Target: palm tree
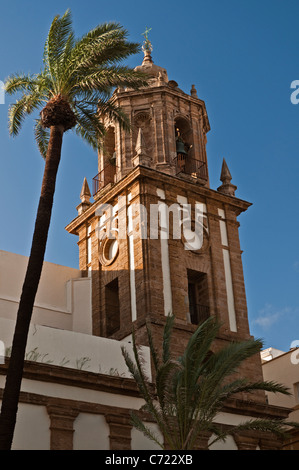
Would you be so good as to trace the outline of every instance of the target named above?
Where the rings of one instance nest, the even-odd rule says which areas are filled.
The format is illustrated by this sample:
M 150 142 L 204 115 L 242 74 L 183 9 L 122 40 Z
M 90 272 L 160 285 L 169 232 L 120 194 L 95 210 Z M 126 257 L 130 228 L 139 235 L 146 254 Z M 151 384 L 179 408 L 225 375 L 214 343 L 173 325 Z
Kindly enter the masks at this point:
M 215 423 L 215 417 L 223 408 L 227 400 L 239 393 L 261 390 L 277 393 L 290 394 L 287 388 L 277 383 L 263 381 L 251 383 L 246 379 L 236 375 L 237 370 L 241 363 L 255 354 L 259 353 L 262 345 L 261 341 L 251 339 L 246 341 L 229 343 L 227 346 L 212 355 L 211 350 L 212 345 L 219 332 L 220 324 L 212 317 L 200 324 L 189 340 L 183 355 L 175 360 L 171 356 L 170 343 L 175 317 L 168 316 L 165 323 L 162 348 L 162 358 L 158 354 L 154 344 L 151 329 L 147 324 L 147 335 L 155 376 L 154 384 L 150 382 L 144 371 L 142 353 L 137 347 L 134 331 L 133 335 L 133 359 L 123 346 L 122 351 L 128 368 L 136 382 L 140 393 L 146 404 L 140 410 L 147 413 L 157 425 L 163 437 L 163 443 L 142 420 L 142 413 L 132 413 L 132 424 L 147 437 L 157 443 L 160 447 L 175 450 L 190 450 L 194 449 L 199 438 L 209 435 L 214 436 L 208 446 L 219 440 L 224 440 L 230 434 L 234 434 L 245 430 L 270 431 L 281 437 L 285 435 L 286 426 L 299 426 L 297 423 L 292 423 L 281 420 L 259 419 L 251 419 L 241 425 L 224 430 Z
M 104 23 L 94 28 L 80 39 L 76 39 L 72 27 L 71 14 L 69 10 L 62 16 L 56 16 L 51 25 L 45 44 L 42 71 L 35 75 L 12 75 L 5 81 L 5 91 L 9 94 L 21 92 L 21 97 L 9 108 L 9 131 L 12 136 L 18 135 L 25 117 L 37 110 L 41 110 L 39 118 L 35 121 L 35 136 L 39 149 L 45 160 L 45 166 L 30 255 L 21 295 L 3 398 L 0 420 L 0 449 L 10 449 L 16 421 L 18 403 L 22 377 L 25 351 L 34 302 L 41 274 L 49 227 L 57 172 L 60 160 L 63 136 L 66 131 L 73 129 L 96 150 L 105 130 L 98 117 L 106 116 L 117 121 L 123 129 L 129 130 L 129 121 L 121 109 L 109 100 L 112 88 L 120 86 L 135 88 L 147 85 L 146 76 L 136 72 L 128 67 L 121 65 L 123 60 L 139 51 L 139 44 L 127 41 L 128 32 L 118 23 Z

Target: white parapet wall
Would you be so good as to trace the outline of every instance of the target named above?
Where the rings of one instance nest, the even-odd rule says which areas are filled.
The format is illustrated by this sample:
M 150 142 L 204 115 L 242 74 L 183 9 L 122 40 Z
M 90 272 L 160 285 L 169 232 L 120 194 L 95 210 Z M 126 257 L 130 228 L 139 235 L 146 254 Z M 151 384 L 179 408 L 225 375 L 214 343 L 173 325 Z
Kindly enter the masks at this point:
M 28 360 L 71 368 L 79 370 L 85 370 L 91 372 L 126 377 L 130 377 L 128 370 L 123 357 L 121 348 L 123 345 L 132 357 L 132 344 L 129 342 L 123 342 L 91 335 L 32 324 L 30 328 L 26 352 L 26 359 Z M 0 318 L 0 339 L 5 346 L 7 355 L 9 356 L 13 337 L 15 322 L 11 320 Z M 151 378 L 150 359 L 149 347 L 141 347 L 141 351 L 143 358 L 143 366 L 148 377 Z
M 36 324 L 57 328 L 71 330 L 88 334 L 92 334 L 91 293 L 91 278 L 81 277 L 81 271 L 77 269 L 67 267 L 47 262 L 44 262 L 41 279 L 35 301 L 32 320 Z M 24 256 L 3 251 L 0 251 L 0 317 L 15 320 L 23 282 L 27 266 L 28 258 Z

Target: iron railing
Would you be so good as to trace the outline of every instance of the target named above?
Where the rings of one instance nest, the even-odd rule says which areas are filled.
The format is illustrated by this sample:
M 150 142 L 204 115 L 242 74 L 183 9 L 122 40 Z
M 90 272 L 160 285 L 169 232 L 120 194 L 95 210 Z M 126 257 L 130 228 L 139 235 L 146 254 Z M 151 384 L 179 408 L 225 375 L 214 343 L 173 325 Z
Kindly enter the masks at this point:
M 208 178 L 207 170 L 207 166 L 206 162 L 197 159 L 186 157 L 185 159 L 183 155 L 179 155 L 179 156 L 175 158 L 176 168 L 176 175 L 184 174 L 191 175 L 195 177 L 200 178 L 207 180 Z
M 190 309 L 190 319 L 192 324 L 198 324 L 206 320 L 210 317 L 210 308 L 207 306 L 202 305 L 198 304 L 193 304 L 191 308 Z
M 108 184 L 110 183 L 114 183 L 114 178 L 116 171 L 116 166 L 112 164 L 108 163 L 93 179 L 93 195 L 94 195 Z

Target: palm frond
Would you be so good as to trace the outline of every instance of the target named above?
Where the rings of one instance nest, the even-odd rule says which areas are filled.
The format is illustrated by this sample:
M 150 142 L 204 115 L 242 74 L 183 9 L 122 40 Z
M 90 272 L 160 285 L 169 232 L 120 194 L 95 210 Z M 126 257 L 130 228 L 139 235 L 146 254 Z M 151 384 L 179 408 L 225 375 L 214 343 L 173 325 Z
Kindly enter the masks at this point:
M 105 22 L 98 25 L 94 28 L 89 31 L 76 41 L 73 52 L 74 56 L 73 58 L 80 56 L 80 54 L 84 55 L 86 45 L 89 48 L 90 44 L 95 45 L 95 41 L 99 41 L 104 42 L 108 40 L 116 35 L 122 40 L 126 38 L 129 33 L 122 27 L 120 23 L 114 22 Z
M 189 390 L 189 400 L 194 393 L 199 377 L 205 370 L 209 361 L 212 344 L 216 337 L 219 330 L 219 323 L 212 317 L 210 317 L 198 327 L 188 342 L 185 352 L 180 360 L 183 366 L 183 370 L 181 380 L 181 384 Z
M 139 382 L 139 372 L 135 362 L 133 360 L 127 350 L 124 346 L 121 346 L 121 350 L 126 364 L 130 373 L 137 383 L 138 387 L 140 385 Z
M 160 406 L 163 411 L 168 407 L 173 404 L 173 379 L 174 375 L 179 371 L 180 366 L 179 362 L 170 359 L 166 362 L 163 362 L 157 371 L 156 376 L 156 391 Z
M 151 329 L 148 321 L 147 320 L 146 325 L 147 335 L 150 349 L 151 357 L 152 358 L 155 371 L 156 372 L 158 371 L 160 364 L 159 358 L 157 352 L 153 339 L 153 337 Z
M 61 59 L 70 40 L 70 38 L 73 38 L 72 33 L 72 19 L 70 10 L 67 10 L 63 16 L 57 15 L 52 22 L 46 41 L 44 51 L 44 61 L 45 67 L 51 77 L 53 85 L 53 90 L 56 95 L 61 92 L 61 72 L 60 67 L 61 63 Z
M 84 140 L 95 150 L 97 150 L 99 145 L 99 140 L 104 136 L 105 132 L 105 127 L 97 117 L 93 109 L 90 109 L 89 105 L 83 104 L 79 105 L 77 102 L 75 110 L 74 108 L 77 121 L 75 132 Z
M 225 432 L 226 435 L 232 435 L 237 434 L 244 431 L 251 430 L 265 432 L 270 432 L 281 438 L 286 438 L 288 434 L 288 430 L 291 426 L 291 423 L 285 420 L 275 420 L 267 419 L 258 418 L 254 419 L 251 419 L 233 427 Z M 295 424 L 298 428 L 298 423 L 292 423 Z
M 45 160 L 46 156 L 49 142 L 50 133 L 48 128 L 44 128 L 41 123 L 41 119 L 36 119 L 36 121 L 34 131 L 35 138 L 41 155 Z
M 98 118 L 105 117 L 114 122 L 117 122 L 120 126 L 120 128 L 126 131 L 131 131 L 131 124 L 129 118 L 122 108 L 114 104 L 113 101 L 107 100 L 99 100 L 97 108 L 97 112 Z
M 261 390 L 273 393 L 280 393 L 287 396 L 291 396 L 292 394 L 289 388 L 283 385 L 273 381 L 268 381 L 250 382 L 245 379 L 241 379 L 223 387 L 223 393 L 228 397 L 234 394 L 234 395 L 238 393 L 244 392 L 251 393 L 257 390 Z
M 38 79 L 37 81 L 36 76 L 21 74 L 11 74 L 5 81 L 4 89 L 7 94 L 11 95 L 15 93 L 20 91 L 23 92 L 32 92 L 38 84 Z
M 9 127 L 9 131 L 10 135 L 16 136 L 18 135 L 25 117 L 30 114 L 39 107 L 40 107 L 43 102 L 41 97 L 39 93 L 34 92 L 30 94 L 23 94 L 23 96 L 13 104 L 9 108 L 8 117 Z
M 210 381 L 214 380 L 215 387 L 227 377 L 236 372 L 241 364 L 247 359 L 260 352 L 262 344 L 260 340 L 256 339 L 257 340 L 250 340 L 239 342 L 232 342 L 222 349 L 211 356 L 210 360 L 208 361 L 207 368 L 209 368 L 208 372 L 210 376 Z
M 66 41 L 60 56 L 59 61 L 59 87 L 60 93 L 64 96 L 68 96 L 69 90 L 72 86 L 74 78 L 74 76 L 70 83 L 68 72 L 68 65 L 69 57 L 74 46 L 75 40 L 75 36 L 73 31 L 71 31 Z
M 143 369 L 140 356 L 138 352 L 136 344 L 135 339 L 133 339 L 133 351 L 135 363 L 131 358 L 129 354 L 126 349 L 122 346 L 122 353 L 125 360 L 127 366 L 130 372 L 135 380 L 142 395 L 149 408 L 150 412 L 156 413 L 153 404 L 153 399 L 154 397 L 147 379 Z
M 138 350 L 135 344 L 133 348 L 135 361 L 127 362 L 128 368 L 132 371 L 140 392 L 145 401 L 143 409 L 153 417 L 164 437 L 164 441 L 172 449 L 177 450 L 181 449 L 190 450 L 194 448 L 199 436 L 203 433 L 210 433 L 216 436 L 212 442 L 223 440 L 230 434 L 234 434 L 250 429 L 260 432 L 271 432 L 282 438 L 291 427 L 299 427 L 299 423 L 292 423 L 288 421 L 279 419 L 274 420 L 261 418 L 251 419 L 229 429 L 224 430 L 217 422 L 218 413 L 222 411 L 225 404 L 229 398 L 241 393 L 250 393 L 259 390 L 290 395 L 287 387 L 272 381 L 261 381 L 251 382 L 247 379 L 239 376 L 233 377 L 233 373 L 237 372 L 241 363 L 261 350 L 261 340 L 250 340 L 237 343 L 232 343 L 212 354 L 211 349 L 212 343 L 219 334 L 220 325 L 214 318 L 210 318 L 199 326 L 188 342 L 183 355 L 176 360 L 171 358 L 170 341 L 172 329 L 174 325 L 174 318 L 168 317 L 164 329 L 162 353 L 161 359 L 153 346 L 153 339 L 149 324 L 147 325 L 150 350 L 154 352 L 155 376 L 155 396 L 149 390 L 149 385 L 142 377 L 143 373 L 138 361 Z M 139 429 L 144 431 L 143 424 L 138 420 Z
M 125 66 L 98 67 L 93 68 L 89 67 L 83 70 L 78 81 L 78 86 L 83 90 L 99 89 L 105 91 L 110 91 L 112 87 L 128 87 L 136 90 L 142 86 L 146 87 L 148 83 L 148 78 L 146 74 L 131 69 Z
M 151 431 L 149 427 L 144 424 L 142 420 L 138 417 L 136 413 L 132 412 L 131 414 L 131 418 L 133 426 L 147 437 L 158 445 L 163 449 L 164 447 L 163 443 L 159 441 L 158 437 Z
M 99 25 L 81 38 L 76 42 L 69 57 L 68 65 L 70 74 L 81 72 L 83 68 L 90 67 L 94 67 L 99 64 L 115 63 L 128 57 L 128 56 L 139 52 L 140 45 L 136 43 L 131 43 L 126 40 L 128 33 L 119 23 L 110 22 Z
M 172 434 L 167 421 L 165 421 L 163 414 L 161 411 L 160 406 L 157 406 L 155 402 L 155 398 L 154 394 L 151 390 L 151 385 L 146 377 L 142 366 L 141 359 L 136 343 L 134 331 L 132 332 L 133 346 L 134 362 L 124 347 L 122 347 L 122 353 L 127 366 L 135 381 L 142 396 L 145 401 L 144 409 L 153 417 L 155 421 L 158 425 L 162 433 L 169 443 L 173 446 Z
M 72 73 L 82 74 L 85 71 L 90 68 L 105 67 L 109 66 L 113 64 L 115 65 L 120 63 L 131 55 L 138 53 L 140 50 L 140 45 L 136 43 L 129 43 L 118 37 L 113 32 L 114 37 L 110 34 L 109 38 L 106 37 L 104 42 L 102 38 L 92 41 L 84 45 L 84 47 L 77 51 L 77 55 L 69 58 L 68 64 Z M 77 60 L 70 61 L 75 58 Z
M 175 319 L 174 315 L 169 314 L 166 319 L 166 323 L 164 328 L 163 337 L 163 348 L 162 359 L 164 364 L 170 360 L 170 346 L 172 333 Z
M 68 9 L 62 16 L 58 15 L 53 19 L 45 42 L 43 58 L 44 68 L 38 75 L 11 75 L 6 81 L 6 91 L 10 94 L 22 91 L 23 95 L 11 107 L 9 113 L 9 127 L 11 135 L 17 135 L 27 114 L 40 107 L 56 96 L 61 96 L 68 101 L 77 118 L 75 132 L 97 151 L 105 131 L 103 123 L 100 118 L 104 116 L 116 122 L 126 131 L 130 130 L 130 121 L 128 117 L 111 99 L 112 87 L 127 86 L 134 88 L 147 85 L 147 77 L 127 67 L 122 67 L 118 64 L 126 58 L 140 50 L 140 44 L 127 41 L 128 33 L 120 24 L 115 22 L 100 24 L 76 41 L 73 30 L 71 13 Z M 35 134 L 40 151 L 45 155 L 46 135 L 37 121 L 35 129 Z

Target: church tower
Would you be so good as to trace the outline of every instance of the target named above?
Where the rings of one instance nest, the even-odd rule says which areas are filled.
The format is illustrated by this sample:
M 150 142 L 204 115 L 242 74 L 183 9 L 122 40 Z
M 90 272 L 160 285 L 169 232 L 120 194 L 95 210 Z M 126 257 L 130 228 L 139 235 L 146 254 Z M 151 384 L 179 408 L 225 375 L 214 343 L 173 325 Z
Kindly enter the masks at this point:
M 179 354 L 200 321 L 215 315 L 223 325 L 214 348 L 216 349 L 233 340 L 244 340 L 250 337 L 237 217 L 249 208 L 250 203 L 238 198 L 227 163 L 224 159 L 220 178 L 222 184 L 216 189 L 210 188 L 206 143 L 210 126 L 205 103 L 198 96 L 193 84 L 189 95 L 182 91 L 174 80 L 169 80 L 167 71 L 153 62 L 150 42 L 146 39 L 144 49 L 144 61 L 136 69 L 149 74 L 149 87 L 138 90 L 117 88 L 111 98 L 116 106 L 120 106 L 131 121 L 131 132 L 125 132 L 114 122 L 104 121 L 107 132 L 98 155 L 98 173 L 93 180 L 92 190 L 94 202 L 90 203 L 91 195 L 86 179 L 83 183 L 77 217 L 66 227 L 69 232 L 78 236 L 80 267 L 84 275 L 92 277 L 93 334 L 120 340 L 129 339 L 134 325 L 140 344 L 145 341 L 145 325 L 148 318 L 152 323 L 155 335 L 160 338 L 166 315 L 170 313 L 176 316 L 174 342 L 175 353 Z M 247 362 L 241 373 L 254 382 L 262 379 L 260 360 L 256 357 Z M 266 402 L 264 392 L 257 392 L 252 399 L 261 404 Z

